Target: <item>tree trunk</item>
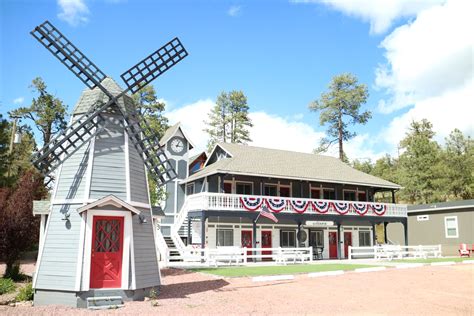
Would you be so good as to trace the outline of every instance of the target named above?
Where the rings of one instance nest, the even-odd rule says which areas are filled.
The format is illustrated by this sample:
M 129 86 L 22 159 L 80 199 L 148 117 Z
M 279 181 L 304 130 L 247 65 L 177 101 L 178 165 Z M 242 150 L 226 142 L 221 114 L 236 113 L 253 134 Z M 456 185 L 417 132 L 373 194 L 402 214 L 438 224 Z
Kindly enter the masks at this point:
M 338 120 L 338 134 L 339 152 L 339 159 L 342 161 L 344 161 L 343 141 L 342 120 L 342 115 L 343 114 L 339 113 Z

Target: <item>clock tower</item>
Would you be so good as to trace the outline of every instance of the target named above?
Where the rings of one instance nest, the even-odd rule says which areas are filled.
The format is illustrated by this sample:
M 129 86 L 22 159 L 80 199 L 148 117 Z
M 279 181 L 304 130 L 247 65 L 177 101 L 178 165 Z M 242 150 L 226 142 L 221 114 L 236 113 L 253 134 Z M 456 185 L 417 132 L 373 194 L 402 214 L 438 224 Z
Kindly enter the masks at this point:
M 179 183 L 180 181 L 185 179 L 188 177 L 189 169 L 188 163 L 189 159 L 189 152 L 194 146 L 183 130 L 179 122 L 168 129 L 160 141 L 161 145 L 165 146 L 165 151 L 169 159 L 177 174 L 177 178 L 166 185 L 166 199 L 162 205 L 165 216 L 161 222 L 161 231 L 164 237 L 170 236 L 171 228 L 175 217 L 178 213 L 185 200 L 185 185 Z

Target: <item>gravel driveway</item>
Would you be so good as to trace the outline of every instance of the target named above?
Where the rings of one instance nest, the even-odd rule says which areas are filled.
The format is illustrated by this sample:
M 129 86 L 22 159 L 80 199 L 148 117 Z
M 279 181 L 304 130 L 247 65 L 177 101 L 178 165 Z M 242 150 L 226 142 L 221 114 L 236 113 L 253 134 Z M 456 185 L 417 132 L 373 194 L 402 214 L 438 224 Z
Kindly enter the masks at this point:
M 332 315 L 337 314 L 365 315 L 376 314 L 399 315 L 413 314 L 420 315 L 474 315 L 474 264 L 458 264 L 453 266 L 423 267 L 399 270 L 391 268 L 385 271 L 362 273 L 348 273 L 344 275 L 313 278 L 302 275 L 291 281 L 255 283 L 249 278 L 240 278 L 224 279 L 198 273 L 193 273 L 182 270 L 170 269 L 162 271 L 164 285 L 158 301 L 160 306 L 152 307 L 150 302 L 129 302 L 123 309 L 95 312 L 56 306 L 40 307 L 0 307 L 0 314 L 64 315 L 68 313 L 81 314 L 155 314 L 167 315 L 200 314 L 314 314 Z

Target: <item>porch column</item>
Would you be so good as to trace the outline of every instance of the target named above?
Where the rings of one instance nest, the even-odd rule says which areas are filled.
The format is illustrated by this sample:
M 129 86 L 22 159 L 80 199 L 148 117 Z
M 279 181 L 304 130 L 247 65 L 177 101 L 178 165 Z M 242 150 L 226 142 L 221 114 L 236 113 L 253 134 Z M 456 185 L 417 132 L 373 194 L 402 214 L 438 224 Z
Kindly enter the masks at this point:
M 300 242 L 298 238 L 299 234 L 300 236 L 301 226 L 301 222 L 298 222 L 297 225 L 298 225 L 297 228 L 297 244 L 296 242 L 297 247 L 300 247 Z
M 384 222 L 384 240 L 385 244 L 388 244 L 387 231 L 387 227 L 389 223 L 388 222 Z
M 393 190 L 391 191 L 392 195 L 392 203 L 395 204 L 396 204 L 395 194 L 395 190 Z
M 201 218 L 201 248 L 204 249 L 205 247 L 205 242 L 206 234 L 205 230 L 206 226 L 206 221 L 207 217 L 203 214 Z
M 188 228 L 187 233 L 187 245 L 190 245 L 191 243 L 191 226 L 192 218 L 188 216 L 188 220 L 187 227 Z
M 374 247 L 376 244 L 376 224 L 374 221 L 372 224 L 372 228 L 373 242 Z
M 256 219 L 253 220 L 252 235 L 252 248 L 256 249 L 256 246 L 257 230 Z M 254 250 L 252 253 L 255 256 L 256 255 L 256 251 Z M 253 262 L 256 262 L 256 259 L 254 256 L 253 260 Z
M 403 223 L 404 229 L 405 245 L 406 246 L 408 246 L 408 223 L 406 219 Z
M 342 258 L 341 243 L 341 237 L 342 233 L 341 228 L 341 223 L 337 223 L 337 259 L 341 259 Z

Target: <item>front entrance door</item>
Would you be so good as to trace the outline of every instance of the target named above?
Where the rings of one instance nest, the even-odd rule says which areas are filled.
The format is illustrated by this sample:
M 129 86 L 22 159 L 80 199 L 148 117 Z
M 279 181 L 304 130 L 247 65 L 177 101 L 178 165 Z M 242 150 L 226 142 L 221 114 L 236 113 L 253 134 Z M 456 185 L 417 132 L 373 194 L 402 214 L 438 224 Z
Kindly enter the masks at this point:
M 253 243 L 252 242 L 252 231 L 243 231 L 245 230 L 241 231 L 241 241 L 242 247 L 251 248 L 252 248 Z M 247 255 L 252 255 L 252 251 L 247 251 Z
M 352 246 L 352 232 L 344 232 L 344 248 L 345 258 L 348 258 L 348 247 L 351 246 Z
M 121 288 L 123 243 L 124 217 L 98 216 L 93 216 L 93 229 L 91 255 L 90 288 Z
M 330 259 L 337 259 L 337 232 L 329 232 L 329 255 Z
M 262 240 L 261 247 L 264 248 L 272 248 L 272 231 L 262 231 L 261 234 L 262 234 L 261 238 Z M 271 255 L 272 253 L 272 251 L 262 251 L 262 254 L 265 255 Z M 265 258 L 261 259 L 263 260 L 270 260 L 273 258 L 267 257 Z

